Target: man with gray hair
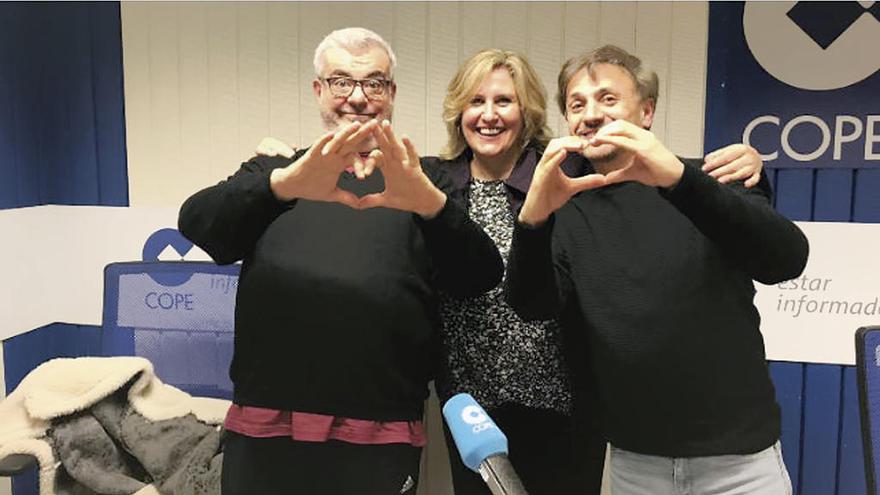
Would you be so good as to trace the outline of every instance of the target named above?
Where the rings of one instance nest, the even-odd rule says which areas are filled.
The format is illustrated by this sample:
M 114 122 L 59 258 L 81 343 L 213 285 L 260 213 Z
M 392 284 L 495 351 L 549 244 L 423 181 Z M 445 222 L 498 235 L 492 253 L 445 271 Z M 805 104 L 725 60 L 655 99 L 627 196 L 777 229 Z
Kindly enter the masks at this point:
M 611 444 L 611 484 L 614 495 L 722 495 L 740 493 L 775 495 L 790 493 L 790 481 L 779 450 L 780 415 L 767 367 L 754 297 L 753 279 L 769 285 L 800 275 L 809 253 L 806 237 L 796 226 L 773 210 L 766 176 L 753 190 L 738 182 L 723 185 L 710 178 L 695 161 L 677 158 L 650 132 L 658 94 L 657 74 L 643 68 L 640 59 L 615 46 L 606 46 L 567 61 L 559 75 L 559 103 L 572 135 L 552 141 L 538 166 L 515 228 L 506 281 L 507 300 L 522 318 L 539 319 L 561 316 L 570 363 L 580 363 L 574 375 L 581 412 L 595 412 L 602 431 Z M 569 179 L 559 168 L 564 160 L 588 158 L 597 173 Z
M 251 158 L 231 177 L 190 197 L 180 209 L 179 230 L 222 264 L 243 260 L 236 302 L 234 354 L 230 372 L 234 387 L 233 403 L 226 417 L 222 486 L 223 495 L 251 494 L 378 495 L 415 493 L 425 435 L 421 420 L 437 353 L 438 290 L 461 297 L 477 295 L 499 284 L 503 263 L 491 239 L 471 220 L 443 170 L 422 166 L 410 140 L 396 137 L 389 124 L 396 88 L 393 81 L 394 53 L 375 32 L 352 27 L 329 34 L 316 50 L 313 88 L 327 132 L 310 147 L 285 156 Z

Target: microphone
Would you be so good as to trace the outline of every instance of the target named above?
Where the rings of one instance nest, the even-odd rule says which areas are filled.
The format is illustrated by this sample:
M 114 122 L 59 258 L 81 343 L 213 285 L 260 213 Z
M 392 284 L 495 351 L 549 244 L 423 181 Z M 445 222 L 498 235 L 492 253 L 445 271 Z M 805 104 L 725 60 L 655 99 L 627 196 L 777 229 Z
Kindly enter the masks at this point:
M 462 460 L 469 469 L 479 473 L 488 486 L 493 495 L 528 495 L 508 458 L 508 439 L 470 394 L 461 393 L 452 397 L 444 404 L 442 411 Z

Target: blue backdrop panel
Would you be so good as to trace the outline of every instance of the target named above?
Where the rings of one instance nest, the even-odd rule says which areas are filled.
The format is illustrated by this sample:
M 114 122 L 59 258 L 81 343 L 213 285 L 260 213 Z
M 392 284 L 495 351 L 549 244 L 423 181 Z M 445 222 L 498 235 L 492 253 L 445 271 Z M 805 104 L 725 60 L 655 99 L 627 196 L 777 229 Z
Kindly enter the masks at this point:
M 876 223 L 880 222 L 880 170 L 874 169 L 862 169 L 856 171 L 856 181 L 854 195 L 853 217 L 851 221 L 858 222 L 865 222 Z
M 842 169 L 838 170 L 828 169 L 820 169 L 816 171 L 813 221 L 830 221 L 847 222 L 851 218 L 852 210 L 853 170 Z
M 798 486 L 801 446 L 801 431 L 803 407 L 804 364 L 788 362 L 770 362 L 769 366 L 770 374 L 776 390 L 776 397 L 781 409 L 781 441 L 784 460 L 790 475 L 793 486 L 793 492 L 798 494 Z
M 0 3 L 0 102 L 9 102 L 8 111 L 0 113 L 0 209 L 45 204 L 106 205 L 128 205 L 128 195 L 126 166 L 121 47 L 121 28 L 118 3 Z
M 863 446 L 859 413 L 858 390 L 856 376 L 856 368 L 848 366 L 843 369 L 843 384 L 841 422 L 839 449 L 839 457 L 836 495 L 863 494 L 867 491 L 866 483 Z
M 777 211 L 792 220 L 804 221 L 812 219 L 812 210 L 814 186 L 814 175 L 812 170 L 802 170 L 786 169 L 777 171 L 776 188 L 775 194 L 776 198 L 775 203 Z
M 836 365 L 807 365 L 805 377 L 802 451 L 800 473 L 800 495 L 826 495 L 833 494 L 837 484 L 837 472 L 841 393 L 841 367 Z

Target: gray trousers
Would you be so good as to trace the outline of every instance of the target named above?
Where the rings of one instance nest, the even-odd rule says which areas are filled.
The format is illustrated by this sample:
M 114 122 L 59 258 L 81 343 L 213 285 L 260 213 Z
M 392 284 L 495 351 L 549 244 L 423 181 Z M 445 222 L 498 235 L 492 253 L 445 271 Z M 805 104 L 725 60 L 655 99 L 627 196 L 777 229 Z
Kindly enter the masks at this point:
M 758 453 L 745 455 L 730 455 L 684 458 L 675 458 L 644 455 L 611 447 L 611 495 L 792 495 L 792 489 L 789 476 L 783 461 L 780 442 L 772 446 Z

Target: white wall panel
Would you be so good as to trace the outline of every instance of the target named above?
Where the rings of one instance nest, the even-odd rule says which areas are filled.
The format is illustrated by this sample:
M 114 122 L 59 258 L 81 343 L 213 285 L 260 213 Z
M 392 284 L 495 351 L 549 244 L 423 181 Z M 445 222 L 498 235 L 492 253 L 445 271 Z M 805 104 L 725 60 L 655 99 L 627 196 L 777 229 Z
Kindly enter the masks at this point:
M 458 68 L 461 43 L 458 20 L 461 8 L 458 3 L 446 2 L 431 2 L 429 6 L 427 66 L 427 98 L 426 113 L 427 144 L 426 149 L 438 154 L 447 141 L 446 126 L 442 118 L 442 106 L 448 84 Z
M 495 2 L 493 6 L 492 26 L 493 34 L 493 39 L 490 46 L 498 48 L 526 53 L 528 48 L 530 21 L 528 14 L 529 4 L 522 2 Z
M 177 9 L 151 8 L 149 14 L 149 62 L 150 70 L 151 110 L 150 126 L 154 135 L 149 144 L 153 151 L 153 160 L 151 166 L 151 173 L 142 175 L 148 182 L 157 199 L 162 202 L 170 201 L 167 188 L 162 186 L 169 178 L 174 177 L 178 168 L 176 163 L 181 155 L 181 141 L 182 133 L 180 115 L 180 73 L 179 42 L 181 27 L 178 23 Z
M 669 102 L 668 108 L 666 144 L 674 151 L 685 156 L 702 156 L 705 104 L 705 89 L 708 34 L 708 5 L 704 3 L 693 3 L 687 2 L 673 4 L 672 40 L 669 56 L 670 63 L 668 88 Z
M 593 47 L 599 46 L 600 24 L 600 4 L 590 2 L 566 2 L 564 11 L 563 50 L 562 63 L 575 56 Z M 568 128 L 560 114 L 557 118 L 557 134 L 563 135 L 568 133 Z M 544 81 L 549 93 L 555 95 L 557 91 L 556 75 L 552 79 Z
M 268 27 L 269 35 L 268 46 L 269 68 L 269 134 L 290 143 L 301 143 L 301 137 L 299 111 L 300 105 L 301 87 L 307 86 L 308 81 L 301 78 L 299 66 L 302 60 L 310 61 L 307 51 L 300 51 L 297 21 L 299 14 L 298 3 L 272 2 L 268 4 Z
M 203 184 L 207 185 L 227 176 L 234 170 L 233 165 L 241 161 L 238 138 L 241 126 L 239 122 L 238 59 L 237 5 L 232 3 L 209 4 L 206 36 L 208 40 L 208 94 L 210 107 L 204 125 L 210 129 L 211 144 L 209 149 L 211 175 L 204 178 Z M 182 191 L 175 191 L 182 199 L 187 196 Z M 160 4 L 153 4 L 159 8 Z
M 245 156 L 252 153 L 257 142 L 270 133 L 270 89 L 269 84 L 270 76 L 268 43 L 270 31 L 268 20 L 268 5 L 261 2 L 246 2 L 237 4 L 237 61 L 239 129 L 237 156 Z
M 661 140 L 665 139 L 668 100 L 669 68 L 669 53 L 671 46 L 671 33 L 669 28 L 672 21 L 672 4 L 664 2 L 646 2 L 638 4 L 636 27 L 636 44 L 634 52 L 642 59 L 644 63 L 658 74 L 660 85 L 659 97 L 652 130 Z
M 300 94 L 299 104 L 300 132 L 300 143 L 293 143 L 300 147 L 308 146 L 320 136 L 323 130 L 319 116 L 318 108 L 311 84 L 315 76 L 313 64 L 314 50 L 323 38 L 330 32 L 340 26 L 331 23 L 330 8 L 335 8 L 333 3 L 305 2 L 300 4 L 299 17 L 297 21 L 299 26 L 299 44 L 301 56 L 299 62 Z
M 637 10 L 637 6 L 635 2 L 600 2 L 599 33 L 599 42 L 603 44 L 613 44 L 630 51 L 634 51 L 636 42 L 635 37 L 635 31 Z
M 209 5 L 200 2 L 178 3 L 178 25 L 187 27 L 179 31 L 178 77 L 179 91 L 179 155 L 170 157 L 169 163 L 171 176 L 177 177 L 176 171 L 184 167 L 193 173 L 180 175 L 181 184 L 194 188 L 202 187 L 206 184 L 212 182 L 213 172 L 211 165 L 212 133 L 206 117 L 211 114 L 209 58 L 208 53 L 209 44 L 208 33 Z M 181 162 L 185 156 L 185 165 Z
M 459 25 L 460 34 L 462 41 L 459 61 L 462 61 L 479 50 L 492 47 L 492 41 L 494 37 L 493 6 L 493 2 L 461 2 Z
M 426 41 L 427 27 L 427 4 L 420 2 L 402 2 L 394 4 L 394 35 L 390 42 L 395 51 L 400 69 L 395 76 L 398 88 L 395 103 L 394 119 L 397 136 L 404 134 L 408 135 L 418 150 L 426 150 L 426 118 L 429 110 L 426 104 L 426 61 L 427 45 Z M 436 113 L 440 109 L 432 107 L 431 112 Z
M 468 2 L 340 2 L 264 2 L 122 3 L 127 135 L 131 200 L 132 205 L 175 206 L 199 187 L 216 182 L 233 172 L 264 135 L 272 135 L 298 146 L 307 146 L 321 133 L 320 120 L 311 84 L 314 74 L 312 63 L 314 46 L 332 29 L 358 24 L 375 30 L 392 43 L 399 56 L 395 121 L 400 130 L 412 136 L 422 154 L 437 154 L 445 141 L 445 129 L 440 116 L 445 87 L 460 62 L 478 50 L 496 45 L 526 52 L 546 86 L 548 97 L 548 123 L 560 133 L 567 131 L 554 102 L 558 69 L 567 58 L 603 43 L 616 43 L 641 55 L 660 75 L 662 88 L 654 129 L 678 154 L 699 155 L 702 149 L 707 13 L 706 3 Z
M 563 61 L 563 38 L 564 34 L 562 28 L 565 9 L 564 4 L 557 2 L 529 4 L 528 17 L 531 21 L 528 36 L 528 48 L 526 52 L 528 59 L 539 76 L 544 83 L 547 94 L 547 121 L 551 130 L 564 132 L 565 128 L 558 130 L 557 126 L 561 119 L 561 115 L 555 102 L 556 86 L 556 78 Z

